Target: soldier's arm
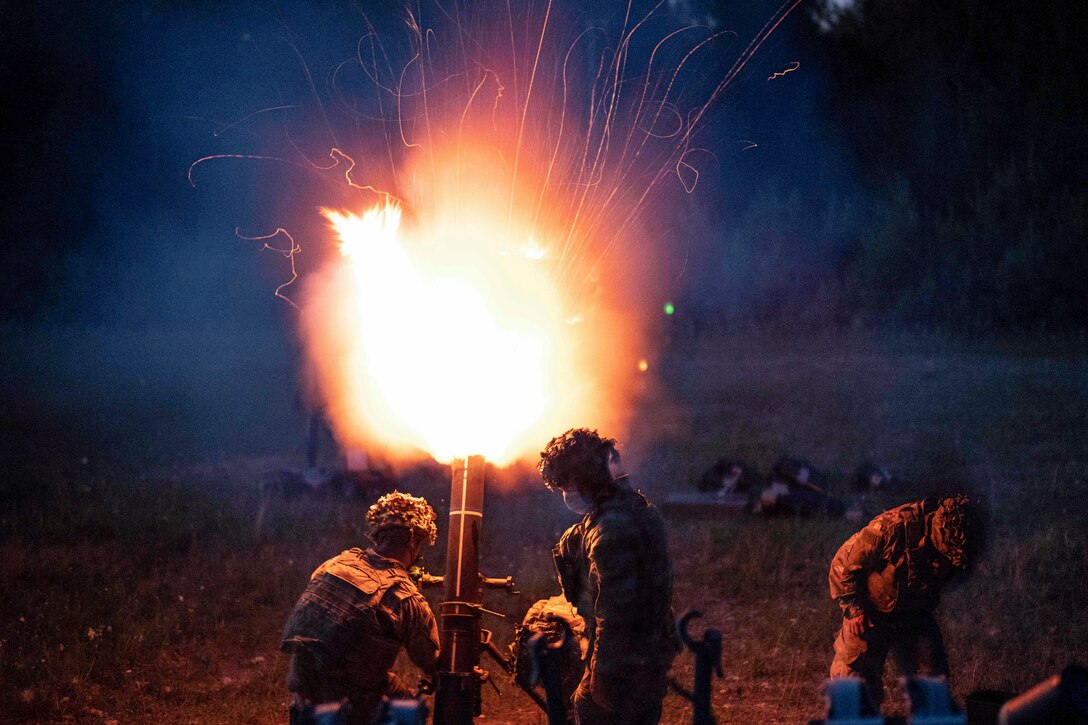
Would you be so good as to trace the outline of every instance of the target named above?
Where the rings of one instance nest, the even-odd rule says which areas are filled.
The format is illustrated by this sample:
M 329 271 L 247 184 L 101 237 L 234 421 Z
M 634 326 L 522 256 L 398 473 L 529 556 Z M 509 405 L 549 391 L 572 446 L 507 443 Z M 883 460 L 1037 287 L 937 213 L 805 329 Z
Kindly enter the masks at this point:
M 420 670 L 429 675 L 433 673 L 437 665 L 440 642 L 438 629 L 435 617 L 424 597 L 417 592 L 412 592 L 400 599 L 401 609 L 401 635 L 409 658 Z
M 581 593 L 579 589 L 581 583 L 578 571 L 578 555 L 581 545 L 582 528 L 580 523 L 572 526 L 564 533 L 553 549 L 552 554 L 558 582 L 564 596 L 573 607 L 578 608 Z
M 625 695 L 630 683 L 627 666 L 633 653 L 633 639 L 642 628 L 644 593 L 639 590 L 638 561 L 641 544 L 637 527 L 625 517 L 613 514 L 607 516 L 586 541 L 589 569 L 590 589 L 596 592 L 595 613 L 595 647 L 588 671 L 590 692 L 599 706 L 608 708 Z
M 886 529 L 875 522 L 870 524 L 847 540 L 840 548 L 833 559 L 829 573 L 830 596 L 837 600 L 843 611 L 844 617 L 850 619 L 863 614 L 867 607 L 866 582 L 869 574 L 881 568 L 884 562 L 886 547 Z

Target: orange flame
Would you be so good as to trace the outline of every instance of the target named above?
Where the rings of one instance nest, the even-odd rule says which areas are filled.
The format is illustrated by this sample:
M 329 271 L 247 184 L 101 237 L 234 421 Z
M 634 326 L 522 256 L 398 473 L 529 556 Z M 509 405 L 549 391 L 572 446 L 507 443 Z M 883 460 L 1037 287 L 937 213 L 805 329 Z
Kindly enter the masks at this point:
M 361 212 L 322 209 L 338 237 L 340 254 L 307 288 L 307 311 L 303 322 L 312 360 L 317 367 L 339 437 L 350 444 L 378 443 L 395 450 L 421 449 L 441 461 L 478 453 L 501 465 L 539 449 L 553 435 L 575 425 L 611 423 L 619 419 L 614 410 L 602 418 L 607 388 L 599 373 L 609 366 L 585 363 L 606 345 L 567 310 L 549 248 L 529 224 L 509 219 L 509 198 L 477 165 L 470 195 L 438 192 L 426 216 L 415 215 L 410 226 L 399 204 L 387 201 Z
M 641 15 L 628 6 L 615 46 L 603 53 L 597 30 L 557 21 L 552 7 L 507 5 L 507 18 L 452 23 L 450 41 L 409 13 L 410 53 L 384 72 L 376 58 L 387 57 L 374 31 L 366 35 L 371 51 L 337 69 L 355 68 L 374 83 L 375 98 L 360 95 L 354 123 L 380 119 L 380 133 L 362 134 L 360 151 L 368 156 L 365 175 L 345 152 L 333 148 L 334 167 L 353 194 L 375 195 L 378 206 L 323 211 L 339 238 L 340 256 L 306 280 L 302 333 L 338 438 L 349 446 L 379 445 L 400 452 L 423 450 L 441 460 L 479 453 L 500 464 L 539 450 L 554 435 L 575 426 L 601 427 L 608 435 L 623 437 L 634 390 L 645 390 L 649 361 L 641 360 L 656 289 L 666 287 L 664 229 L 638 223 L 654 205 L 653 193 L 672 175 L 689 194 L 699 181 L 694 133 L 754 53 L 801 0 L 786 0 L 716 84 L 696 83 L 698 101 L 684 96 L 698 64 L 727 33 L 681 27 L 642 47 L 642 34 L 662 12 L 660 3 Z

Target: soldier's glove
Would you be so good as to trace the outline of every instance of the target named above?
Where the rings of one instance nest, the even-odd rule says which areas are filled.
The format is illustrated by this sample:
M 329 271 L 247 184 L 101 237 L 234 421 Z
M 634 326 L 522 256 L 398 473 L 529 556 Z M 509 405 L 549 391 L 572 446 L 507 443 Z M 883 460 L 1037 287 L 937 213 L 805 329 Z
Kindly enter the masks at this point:
M 847 632 L 856 637 L 862 637 L 869 626 L 868 616 L 863 612 L 853 617 L 844 617 L 843 623 L 843 627 Z
M 395 672 L 387 672 L 386 681 L 384 688 L 384 694 L 393 699 L 415 698 L 417 692 L 408 686 Z

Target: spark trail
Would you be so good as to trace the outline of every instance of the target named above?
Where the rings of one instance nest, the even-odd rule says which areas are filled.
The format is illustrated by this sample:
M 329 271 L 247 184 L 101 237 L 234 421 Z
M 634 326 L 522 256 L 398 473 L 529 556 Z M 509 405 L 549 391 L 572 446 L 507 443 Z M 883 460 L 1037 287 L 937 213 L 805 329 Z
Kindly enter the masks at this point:
M 335 225 L 342 254 L 305 280 L 301 303 L 320 312 L 302 326 L 309 352 L 319 370 L 339 434 L 348 441 L 379 439 L 388 444 L 420 447 L 445 457 L 479 452 L 426 441 L 428 422 L 395 411 L 379 378 L 405 366 L 380 360 L 376 329 L 410 329 L 433 340 L 446 328 L 418 309 L 405 318 L 400 307 L 372 290 L 387 280 L 366 266 L 400 258 L 406 279 L 438 309 L 451 303 L 450 289 L 470 290 L 492 321 L 474 323 L 482 340 L 489 324 L 502 331 L 491 356 L 513 360 L 510 345 L 544 355 L 532 367 L 540 378 L 506 386 L 540 391 L 534 416 L 506 426 L 507 443 L 492 448 L 489 458 L 516 457 L 552 429 L 573 421 L 623 428 L 623 420 L 603 420 L 600 411 L 617 410 L 640 354 L 647 320 L 630 312 L 625 286 L 649 278 L 655 239 L 638 222 L 658 212 L 657 191 L 674 175 L 684 193 L 695 193 L 699 180 L 697 133 L 718 101 L 800 0 L 783 3 L 728 67 L 721 60 L 737 33 L 678 23 L 667 2 L 627 3 L 615 21 L 590 22 L 555 0 L 507 4 L 498 19 L 479 5 L 416 4 L 396 23 L 363 15 L 365 30 L 351 56 L 336 66 L 325 94 L 304 62 L 298 80 L 298 98 L 285 97 L 274 109 L 286 115 L 311 102 L 316 132 L 325 130 L 331 163 L 303 153 L 295 135 L 286 134 L 296 157 L 216 153 L 197 160 L 190 169 L 213 159 L 255 159 L 284 162 L 338 182 L 346 193 L 325 215 Z M 276 294 L 296 280 L 294 238 L 288 248 L 274 248 L 291 260 L 291 278 Z M 538 317 L 525 297 L 531 291 L 547 313 Z M 415 375 L 437 379 L 438 371 L 424 366 Z M 397 223 L 388 229 L 375 220 L 391 218 L 395 208 Z M 412 354 L 426 357 L 425 346 Z

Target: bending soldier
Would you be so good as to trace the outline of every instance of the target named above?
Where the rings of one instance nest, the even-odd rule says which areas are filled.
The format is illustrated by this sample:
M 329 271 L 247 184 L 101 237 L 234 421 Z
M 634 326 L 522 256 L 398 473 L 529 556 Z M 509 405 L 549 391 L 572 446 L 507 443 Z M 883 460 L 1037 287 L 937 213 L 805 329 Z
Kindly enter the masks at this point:
M 672 569 L 662 516 L 643 495 L 612 475 L 608 465 L 618 459 L 614 439 L 602 438 L 594 430 L 573 429 L 551 440 L 541 457 L 539 470 L 548 489 L 560 491 L 568 507 L 584 517 L 564 533 L 553 552 L 563 594 L 585 620 L 587 642 L 585 673 L 573 697 L 573 707 L 579 725 L 613 724 L 640 725 L 659 722 L 669 666 L 680 648 L 671 607 Z
M 944 499 L 928 498 L 883 512 L 841 546 L 831 564 L 829 579 L 831 596 L 839 602 L 843 612 L 843 624 L 834 641 L 835 656 L 829 672 L 832 677 L 859 677 L 865 680 L 872 702 L 877 708 L 883 700 L 882 677 L 887 656 L 891 651 L 904 675 L 948 676 L 948 665 L 940 628 L 932 615 L 944 586 L 958 572 L 965 571 L 977 532 L 966 496 L 959 495 Z
M 436 536 L 436 516 L 431 506 L 422 498 L 396 492 L 381 497 L 365 514 L 374 546 L 364 551 L 355 547 L 319 565 L 285 625 L 281 649 L 292 656 L 286 684 L 295 697 L 294 709 L 349 698 L 352 723 L 372 723 L 383 696 L 406 697 L 415 694 L 390 670 L 402 646 L 416 666 L 429 675 L 435 669 L 439 650 L 439 636 L 435 617 L 406 570 L 418 557 L 425 544 L 433 546 Z

